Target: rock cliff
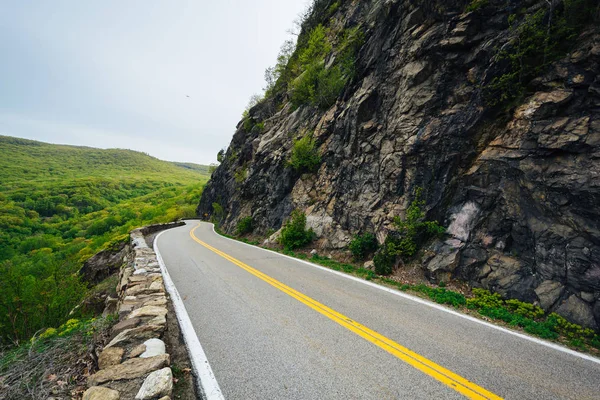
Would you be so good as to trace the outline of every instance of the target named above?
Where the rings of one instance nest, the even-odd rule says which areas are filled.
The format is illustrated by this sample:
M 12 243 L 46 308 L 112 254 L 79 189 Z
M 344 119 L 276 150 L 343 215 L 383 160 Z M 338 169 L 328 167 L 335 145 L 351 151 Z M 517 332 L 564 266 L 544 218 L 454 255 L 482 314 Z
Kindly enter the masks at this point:
M 280 228 L 293 209 L 303 209 L 323 248 L 344 248 L 355 233 L 374 232 L 382 242 L 396 216 L 403 216 L 417 188 L 422 188 L 428 217 L 448 227 L 446 237 L 428 244 L 418 260 L 431 280 L 461 279 L 512 298 L 538 303 L 546 310 L 556 311 L 581 325 L 600 328 L 600 34 L 597 3 L 588 11 L 592 15 L 567 34 L 537 43 L 544 48 L 542 60 L 531 60 L 535 47 L 523 50 L 520 42 L 533 41 L 537 30 L 548 34 L 568 12 L 571 1 L 451 1 L 367 0 L 359 1 L 316 1 L 302 28 L 298 45 L 319 23 L 327 27 L 333 43 L 343 30 L 358 27 L 364 36 L 353 62 L 355 71 L 331 106 L 293 105 L 286 90 L 270 93 L 240 122 L 222 162 L 205 188 L 197 213 L 214 215 L 213 202 L 223 207 L 222 227 L 231 232 L 240 218 L 251 215 L 260 232 Z M 310 131 L 322 160 L 316 173 L 302 173 L 288 165 L 294 141 Z M 327 69 L 339 55 L 334 45 L 323 62 Z

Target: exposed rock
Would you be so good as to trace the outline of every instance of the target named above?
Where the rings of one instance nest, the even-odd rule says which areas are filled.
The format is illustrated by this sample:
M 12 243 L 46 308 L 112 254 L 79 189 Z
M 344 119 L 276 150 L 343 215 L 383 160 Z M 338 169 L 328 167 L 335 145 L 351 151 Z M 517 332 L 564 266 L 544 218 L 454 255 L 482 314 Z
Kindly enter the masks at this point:
M 374 270 L 375 266 L 373 261 L 371 259 L 370 261 L 366 261 L 363 265 L 363 268 L 369 270 Z
M 79 273 L 83 280 L 91 284 L 97 284 L 119 270 L 123 262 L 125 255 L 128 251 L 128 247 L 125 242 L 121 242 L 112 248 L 98 252 L 87 260 L 84 264 Z
M 165 343 L 159 339 L 154 338 L 148 340 L 143 343 L 146 349 L 139 357 L 144 358 L 154 357 L 155 356 L 165 354 L 166 350 L 165 347 Z
M 127 380 L 137 378 L 145 375 L 151 372 L 169 365 L 169 355 L 165 354 L 149 358 L 134 358 L 126 361 L 121 364 L 115 365 L 99 371 L 95 374 L 89 377 L 88 383 L 93 386 L 116 380 Z
M 117 347 L 111 347 L 104 349 L 101 353 L 98 358 L 98 365 L 100 369 L 104 369 L 113 365 L 120 364 L 124 353 L 124 349 Z
M 138 341 L 159 337 L 161 332 L 164 328 L 164 326 L 156 325 L 146 324 L 135 328 L 129 329 L 124 330 L 114 337 L 111 341 L 106 347 L 111 347 L 119 344 L 122 346 L 133 342 Z
M 561 304 L 557 310 L 558 313 L 568 319 L 582 326 L 594 329 L 599 329 L 595 321 L 592 307 L 588 304 L 574 295 L 572 295 L 562 304 Z
M 104 316 L 106 316 L 114 314 L 117 312 L 118 300 L 118 299 L 108 296 L 105 301 L 105 307 L 102 314 Z
M 540 305 L 546 312 L 554 305 L 561 295 L 564 289 L 563 285 L 559 282 L 548 280 L 546 280 L 539 285 L 535 290 L 535 292 L 539 299 Z
M 583 293 L 590 306 L 600 299 L 600 180 L 600 86 L 598 77 L 600 24 L 590 24 L 564 55 L 523 85 L 524 99 L 510 110 L 491 104 L 485 86 L 506 74 L 508 62 L 497 54 L 511 48 L 516 31 L 507 24 L 514 5 L 493 1 L 480 10 L 464 14 L 464 2 L 411 2 L 407 1 L 346 2 L 334 13 L 332 26 L 352 27 L 363 20 L 371 20 L 355 62 L 356 74 L 333 105 L 324 111 L 308 105 L 292 108 L 285 95 L 269 98 L 249 110 L 249 118 L 266 123 L 263 130 L 247 130 L 239 123 L 224 159 L 205 188 L 196 212 L 211 215 L 213 202 L 220 203 L 226 213 L 221 228 L 231 233 L 242 216 L 252 215 L 258 234 L 280 229 L 294 208 L 306 212 L 308 225 L 319 235 L 318 252 L 344 248 L 353 234 L 373 232 L 381 244 L 393 226 L 393 217 L 403 218 L 418 188 L 422 188 L 426 217 L 447 227 L 448 235 L 464 244 L 459 248 L 446 246 L 445 238 L 426 245 L 424 271 L 432 279 L 461 279 L 474 286 L 495 290 L 504 296 L 532 302 L 539 300 L 552 311 L 565 293 Z M 311 131 L 322 162 L 315 174 L 301 174 L 288 166 L 294 139 Z M 546 281 L 562 282 L 564 289 L 538 287 Z M 241 183 L 234 176 L 243 167 L 248 175 Z M 539 0 L 527 4 L 532 9 L 543 3 Z M 269 243 L 277 242 L 277 233 L 270 236 Z
M 167 367 L 153 372 L 144 380 L 145 381 L 134 399 L 141 400 L 148 400 L 165 396 L 170 396 L 173 388 L 173 378 L 171 369 Z
M 166 297 L 162 296 L 164 297 L 157 298 L 143 303 L 144 306 L 164 306 L 167 304 L 167 300 Z
M 137 346 L 136 346 L 132 349 L 128 355 L 129 358 L 132 358 L 140 356 L 140 355 L 146 351 L 146 346 L 145 344 L 141 344 Z
M 163 307 L 157 306 L 143 306 L 143 307 L 136 309 L 129 314 L 127 318 L 132 319 L 138 317 L 150 316 L 154 317 L 159 316 L 165 316 L 167 313 L 167 309 Z
M 84 392 L 82 400 L 119 400 L 120 396 L 118 391 L 103 387 L 97 386 L 92 386 Z

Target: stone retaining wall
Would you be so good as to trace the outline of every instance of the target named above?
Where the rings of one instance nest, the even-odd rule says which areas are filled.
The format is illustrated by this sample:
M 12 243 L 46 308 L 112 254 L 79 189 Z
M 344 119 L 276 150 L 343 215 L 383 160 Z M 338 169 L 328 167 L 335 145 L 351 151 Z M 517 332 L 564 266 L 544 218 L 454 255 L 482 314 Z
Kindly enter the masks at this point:
M 144 235 L 181 225 L 180 223 L 158 225 L 136 229 L 130 233 L 130 250 L 121 269 L 117 290 L 118 298 L 114 310 L 118 313 L 119 321 L 112 329 L 111 340 L 104 347 L 98 356 L 99 371 L 88 378 L 88 389 L 83 396 L 83 400 L 145 400 L 156 399 L 165 400 L 170 399 L 173 387 L 173 380 L 169 355 L 162 339 L 166 328 L 167 298 L 160 268 L 155 252 L 147 245 Z

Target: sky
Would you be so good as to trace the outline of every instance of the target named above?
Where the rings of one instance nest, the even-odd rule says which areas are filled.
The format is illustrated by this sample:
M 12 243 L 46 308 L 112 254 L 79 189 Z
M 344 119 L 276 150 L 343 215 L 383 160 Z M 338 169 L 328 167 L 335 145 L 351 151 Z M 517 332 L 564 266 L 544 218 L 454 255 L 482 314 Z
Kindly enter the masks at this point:
M 216 0 L 174 1 L 170 0 L 34 1 L 21 0 L 4 2 L 0 19 L 0 135 L 17 136 L 46 142 L 107 148 L 126 148 L 145 152 L 164 160 L 207 164 L 215 162 L 217 150 L 227 147 L 251 95 L 262 92 L 265 68 L 275 63 L 278 51 L 284 41 L 293 37 L 290 32 L 299 13 L 307 6 L 307 0 Z

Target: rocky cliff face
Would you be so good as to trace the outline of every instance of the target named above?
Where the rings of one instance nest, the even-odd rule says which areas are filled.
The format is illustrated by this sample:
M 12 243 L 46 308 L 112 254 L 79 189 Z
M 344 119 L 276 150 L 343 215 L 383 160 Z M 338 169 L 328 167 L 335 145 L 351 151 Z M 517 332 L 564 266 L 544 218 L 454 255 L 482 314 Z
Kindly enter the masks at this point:
M 343 248 L 356 232 L 375 232 L 383 241 L 394 216 L 403 216 L 418 187 L 423 188 L 429 217 L 447 226 L 447 237 L 430 244 L 423 254 L 421 262 L 430 279 L 459 278 L 509 297 L 539 303 L 545 310 L 554 310 L 576 322 L 596 329 L 600 326 L 600 48 L 600 29 L 593 22 L 580 31 L 571 48 L 525 83 L 523 94 L 511 105 L 489 98 L 500 94 L 485 89 L 506 71 L 506 59 L 498 53 L 515 44 L 514 11 L 526 7 L 530 13 L 545 6 L 543 1 L 489 2 L 469 13 L 465 1 L 448 2 L 395 0 L 345 1 L 323 24 L 361 27 L 366 37 L 355 60 L 356 74 L 333 105 L 326 110 L 304 105 L 294 110 L 284 95 L 270 97 L 249 111 L 250 124 L 240 122 L 221 166 L 214 172 L 198 206 L 198 214 L 213 214 L 213 202 L 224 207 L 223 228 L 231 231 L 241 217 L 251 215 L 260 230 L 278 229 L 294 208 L 304 210 L 323 248 Z M 312 131 L 323 163 L 315 174 L 300 174 L 287 165 L 294 139 Z

